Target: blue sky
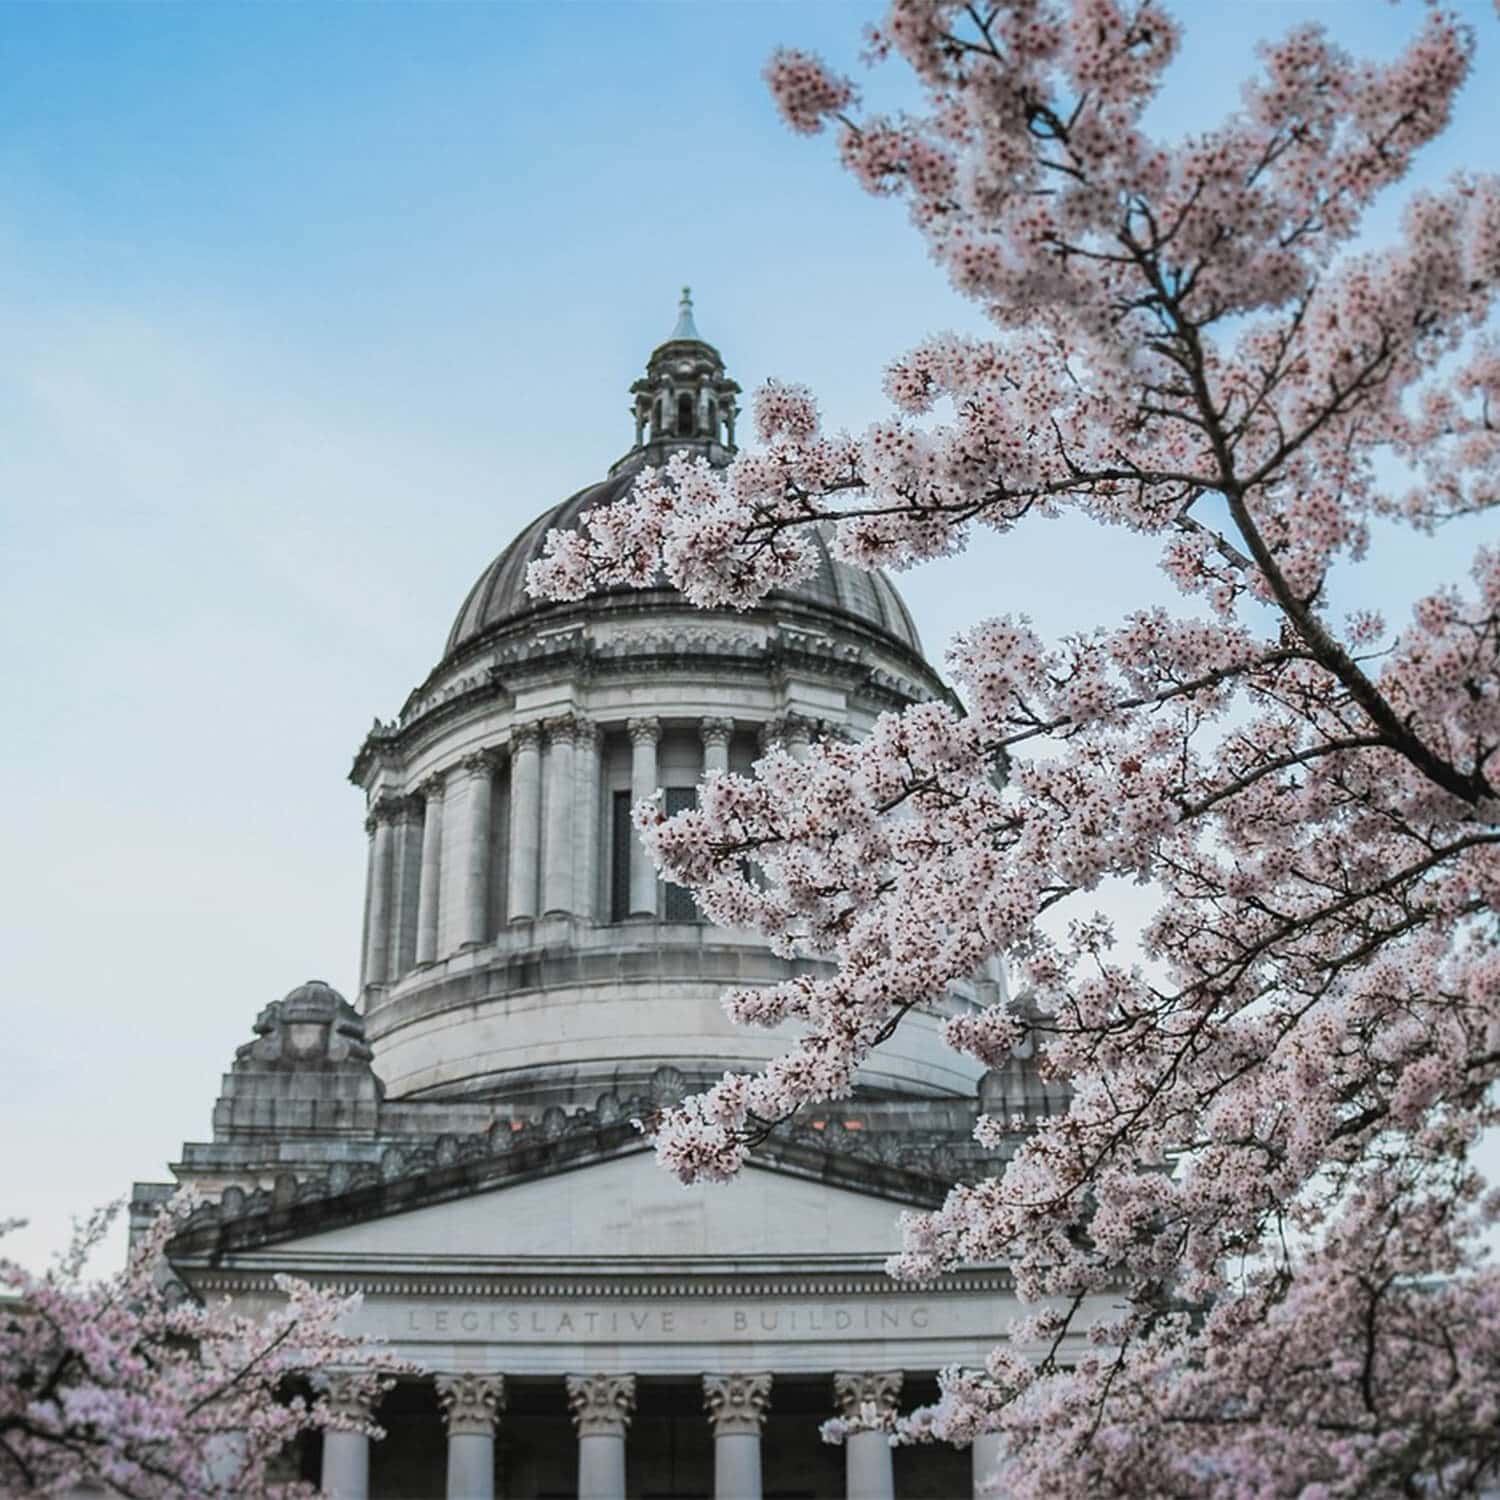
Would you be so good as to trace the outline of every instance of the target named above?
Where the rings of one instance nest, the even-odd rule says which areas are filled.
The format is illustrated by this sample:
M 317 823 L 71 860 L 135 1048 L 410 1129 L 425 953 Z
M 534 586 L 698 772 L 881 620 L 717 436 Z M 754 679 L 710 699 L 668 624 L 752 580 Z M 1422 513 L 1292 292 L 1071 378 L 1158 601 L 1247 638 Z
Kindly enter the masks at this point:
M 64 1237 L 70 1216 L 162 1172 L 184 1138 L 204 1138 L 218 1079 L 260 1006 L 308 976 L 354 987 L 365 848 L 359 795 L 343 779 L 372 715 L 388 716 L 435 661 L 454 611 L 485 562 L 534 514 L 602 472 L 630 441 L 626 389 L 673 320 L 678 286 L 694 284 L 700 325 L 747 389 L 771 374 L 812 383 L 833 423 L 859 424 L 877 413 L 882 365 L 930 330 L 979 326 L 934 271 L 898 207 L 866 198 L 835 168 L 827 142 L 795 139 L 773 117 L 758 71 L 778 41 L 822 50 L 851 69 L 871 6 L 823 4 L 0 4 L 0 630 L 7 667 L 0 875 L 0 1214 L 31 1218 L 9 1250 L 37 1260 Z M 1099 623 L 1163 592 L 1146 546 L 1059 522 L 901 580 L 931 651 L 981 614 L 1025 609 L 1051 632 Z M 1358 50 L 1387 55 L 1421 16 L 1417 4 L 1181 3 L 1189 41 L 1156 113 L 1164 130 L 1209 123 L 1234 97 L 1257 37 L 1320 18 Z M 1485 110 L 1500 89 L 1500 29 L 1488 4 L 1473 4 L 1482 55 L 1451 136 L 1422 161 L 1421 180 L 1496 162 Z M 1474 545 L 1473 530 L 1428 544 L 1384 538 L 1362 591 L 1396 615 Z M 888 67 L 867 81 L 871 99 L 901 99 L 901 75 Z M 1376 213 L 1374 233 L 1390 231 L 1395 202 Z

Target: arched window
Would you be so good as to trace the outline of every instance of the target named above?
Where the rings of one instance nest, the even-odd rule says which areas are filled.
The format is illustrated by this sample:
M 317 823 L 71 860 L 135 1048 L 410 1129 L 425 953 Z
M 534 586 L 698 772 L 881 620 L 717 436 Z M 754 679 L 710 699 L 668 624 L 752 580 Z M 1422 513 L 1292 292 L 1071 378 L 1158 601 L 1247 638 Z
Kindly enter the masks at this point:
M 718 412 L 716 400 L 711 396 L 707 402 L 708 436 L 718 438 Z
M 653 436 L 659 436 L 663 433 L 665 424 L 664 405 L 664 397 L 658 396 L 654 406 Z
M 693 397 L 685 393 L 678 397 L 677 420 L 677 435 L 693 435 L 694 431 Z

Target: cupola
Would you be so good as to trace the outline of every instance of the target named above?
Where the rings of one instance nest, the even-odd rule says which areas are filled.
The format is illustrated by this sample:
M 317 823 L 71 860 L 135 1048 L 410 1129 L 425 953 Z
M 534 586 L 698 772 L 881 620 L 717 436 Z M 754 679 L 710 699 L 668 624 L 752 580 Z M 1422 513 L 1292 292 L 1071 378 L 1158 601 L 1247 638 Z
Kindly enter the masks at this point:
M 629 388 L 634 399 L 635 447 L 613 467 L 617 469 L 642 462 L 663 463 L 672 452 L 684 449 L 700 454 L 714 464 L 727 463 L 735 450 L 735 423 L 740 386 L 727 376 L 721 354 L 700 335 L 695 323 L 690 288 L 683 287 L 677 322 L 667 340 L 652 351 L 645 374 Z

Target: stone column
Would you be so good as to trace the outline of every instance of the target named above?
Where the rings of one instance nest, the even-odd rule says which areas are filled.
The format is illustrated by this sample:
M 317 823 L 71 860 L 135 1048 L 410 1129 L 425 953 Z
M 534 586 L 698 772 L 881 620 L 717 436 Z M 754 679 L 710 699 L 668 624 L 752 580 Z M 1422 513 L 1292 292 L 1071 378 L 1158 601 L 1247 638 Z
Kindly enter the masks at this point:
M 603 842 L 600 823 L 601 727 L 590 720 L 579 719 L 575 731 L 574 910 L 585 919 L 594 920 L 598 917 L 598 885 L 599 857 Z
M 341 1500 L 369 1500 L 369 1439 L 363 1432 L 328 1429 L 324 1434 L 321 1480 L 321 1494 Z M 372 1401 L 368 1383 L 351 1374 L 334 1372 L 326 1377 L 327 1404 L 333 1414 L 348 1420 L 366 1423 L 372 1419 Z
M 659 721 L 655 718 L 635 718 L 628 721 L 628 729 L 632 743 L 632 773 L 631 786 L 632 806 L 653 796 L 657 790 L 657 748 L 660 732 Z M 630 915 L 655 917 L 657 913 L 657 885 L 655 869 L 639 839 L 633 832 L 631 842 Z
M 467 1372 L 434 1376 L 448 1437 L 446 1500 L 494 1500 L 495 1428 L 505 1407 L 505 1384 L 503 1375 Z
M 548 722 L 547 809 L 542 909 L 545 914 L 563 914 L 573 911 L 574 848 L 573 825 L 576 812 L 574 776 L 576 722 L 570 715 Z
M 483 944 L 491 935 L 488 930 L 491 825 L 494 766 L 492 753 L 482 751 L 465 758 L 460 764 L 470 773 L 467 808 L 468 837 L 465 870 L 464 926 L 461 944 L 467 946 Z
M 417 903 L 419 899 L 420 849 L 417 825 L 422 810 L 419 798 L 407 797 L 400 800 L 395 816 L 392 866 L 391 943 L 387 974 L 390 982 L 398 981 L 413 966 L 417 931 Z
M 425 803 L 419 884 L 419 897 L 415 961 L 418 965 L 431 964 L 437 957 L 443 821 L 443 802 L 444 780 L 441 775 L 434 775 L 419 788 Z
M 391 798 L 381 797 L 372 808 L 373 832 L 368 928 L 364 970 L 366 986 L 381 985 L 387 981 L 390 944 L 390 926 L 395 802 Z
M 579 1441 L 577 1494 L 580 1500 L 625 1500 L 625 1434 L 635 1408 L 635 1375 L 567 1375 L 566 1388 Z
M 814 725 L 802 715 L 793 714 L 787 716 L 785 723 L 785 748 L 794 759 L 801 761 L 806 760 L 811 741 Z
M 892 1456 L 888 1433 L 880 1427 L 850 1432 L 846 1439 L 846 1500 L 894 1500 Z M 871 1422 L 886 1418 L 895 1412 L 903 1380 L 902 1371 L 868 1371 L 864 1372 L 837 1372 L 834 1377 L 835 1400 L 841 1414 L 846 1420 Z
M 206 1480 L 215 1493 L 232 1494 L 236 1492 L 248 1449 L 248 1436 L 243 1430 L 214 1433 L 205 1443 L 206 1465 Z
M 770 1374 L 735 1374 L 704 1374 L 703 1383 L 705 1405 L 714 1434 L 715 1467 L 714 1500 L 762 1500 L 761 1429 L 769 1403 L 772 1379 Z
M 1004 1461 L 1004 1441 L 1001 1433 L 979 1433 L 972 1442 L 972 1493 L 975 1500 L 999 1500 L 1002 1479 L 1001 1468 Z
M 726 773 L 729 768 L 729 748 L 734 729 L 734 720 L 726 718 L 704 718 L 699 725 L 703 748 L 703 772 L 705 776 L 714 772 Z
M 539 727 L 535 722 L 517 725 L 512 732 L 511 746 L 509 883 L 507 916 L 510 921 L 536 917 L 540 850 L 540 764 Z

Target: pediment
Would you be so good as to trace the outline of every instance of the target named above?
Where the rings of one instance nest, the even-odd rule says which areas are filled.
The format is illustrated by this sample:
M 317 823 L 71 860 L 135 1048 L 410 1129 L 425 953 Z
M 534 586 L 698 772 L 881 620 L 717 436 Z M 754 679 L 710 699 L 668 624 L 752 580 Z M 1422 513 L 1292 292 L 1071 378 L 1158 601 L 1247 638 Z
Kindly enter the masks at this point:
M 241 1265 L 265 1258 L 311 1265 L 322 1263 L 405 1266 L 519 1269 L 528 1264 L 585 1261 L 595 1264 L 677 1261 L 694 1263 L 879 1260 L 898 1248 L 897 1215 L 907 1204 L 792 1174 L 771 1165 L 750 1164 L 732 1183 L 685 1187 L 656 1165 L 653 1154 L 638 1151 L 561 1172 L 502 1185 L 321 1231 L 277 1237 L 276 1245 L 233 1257 Z

